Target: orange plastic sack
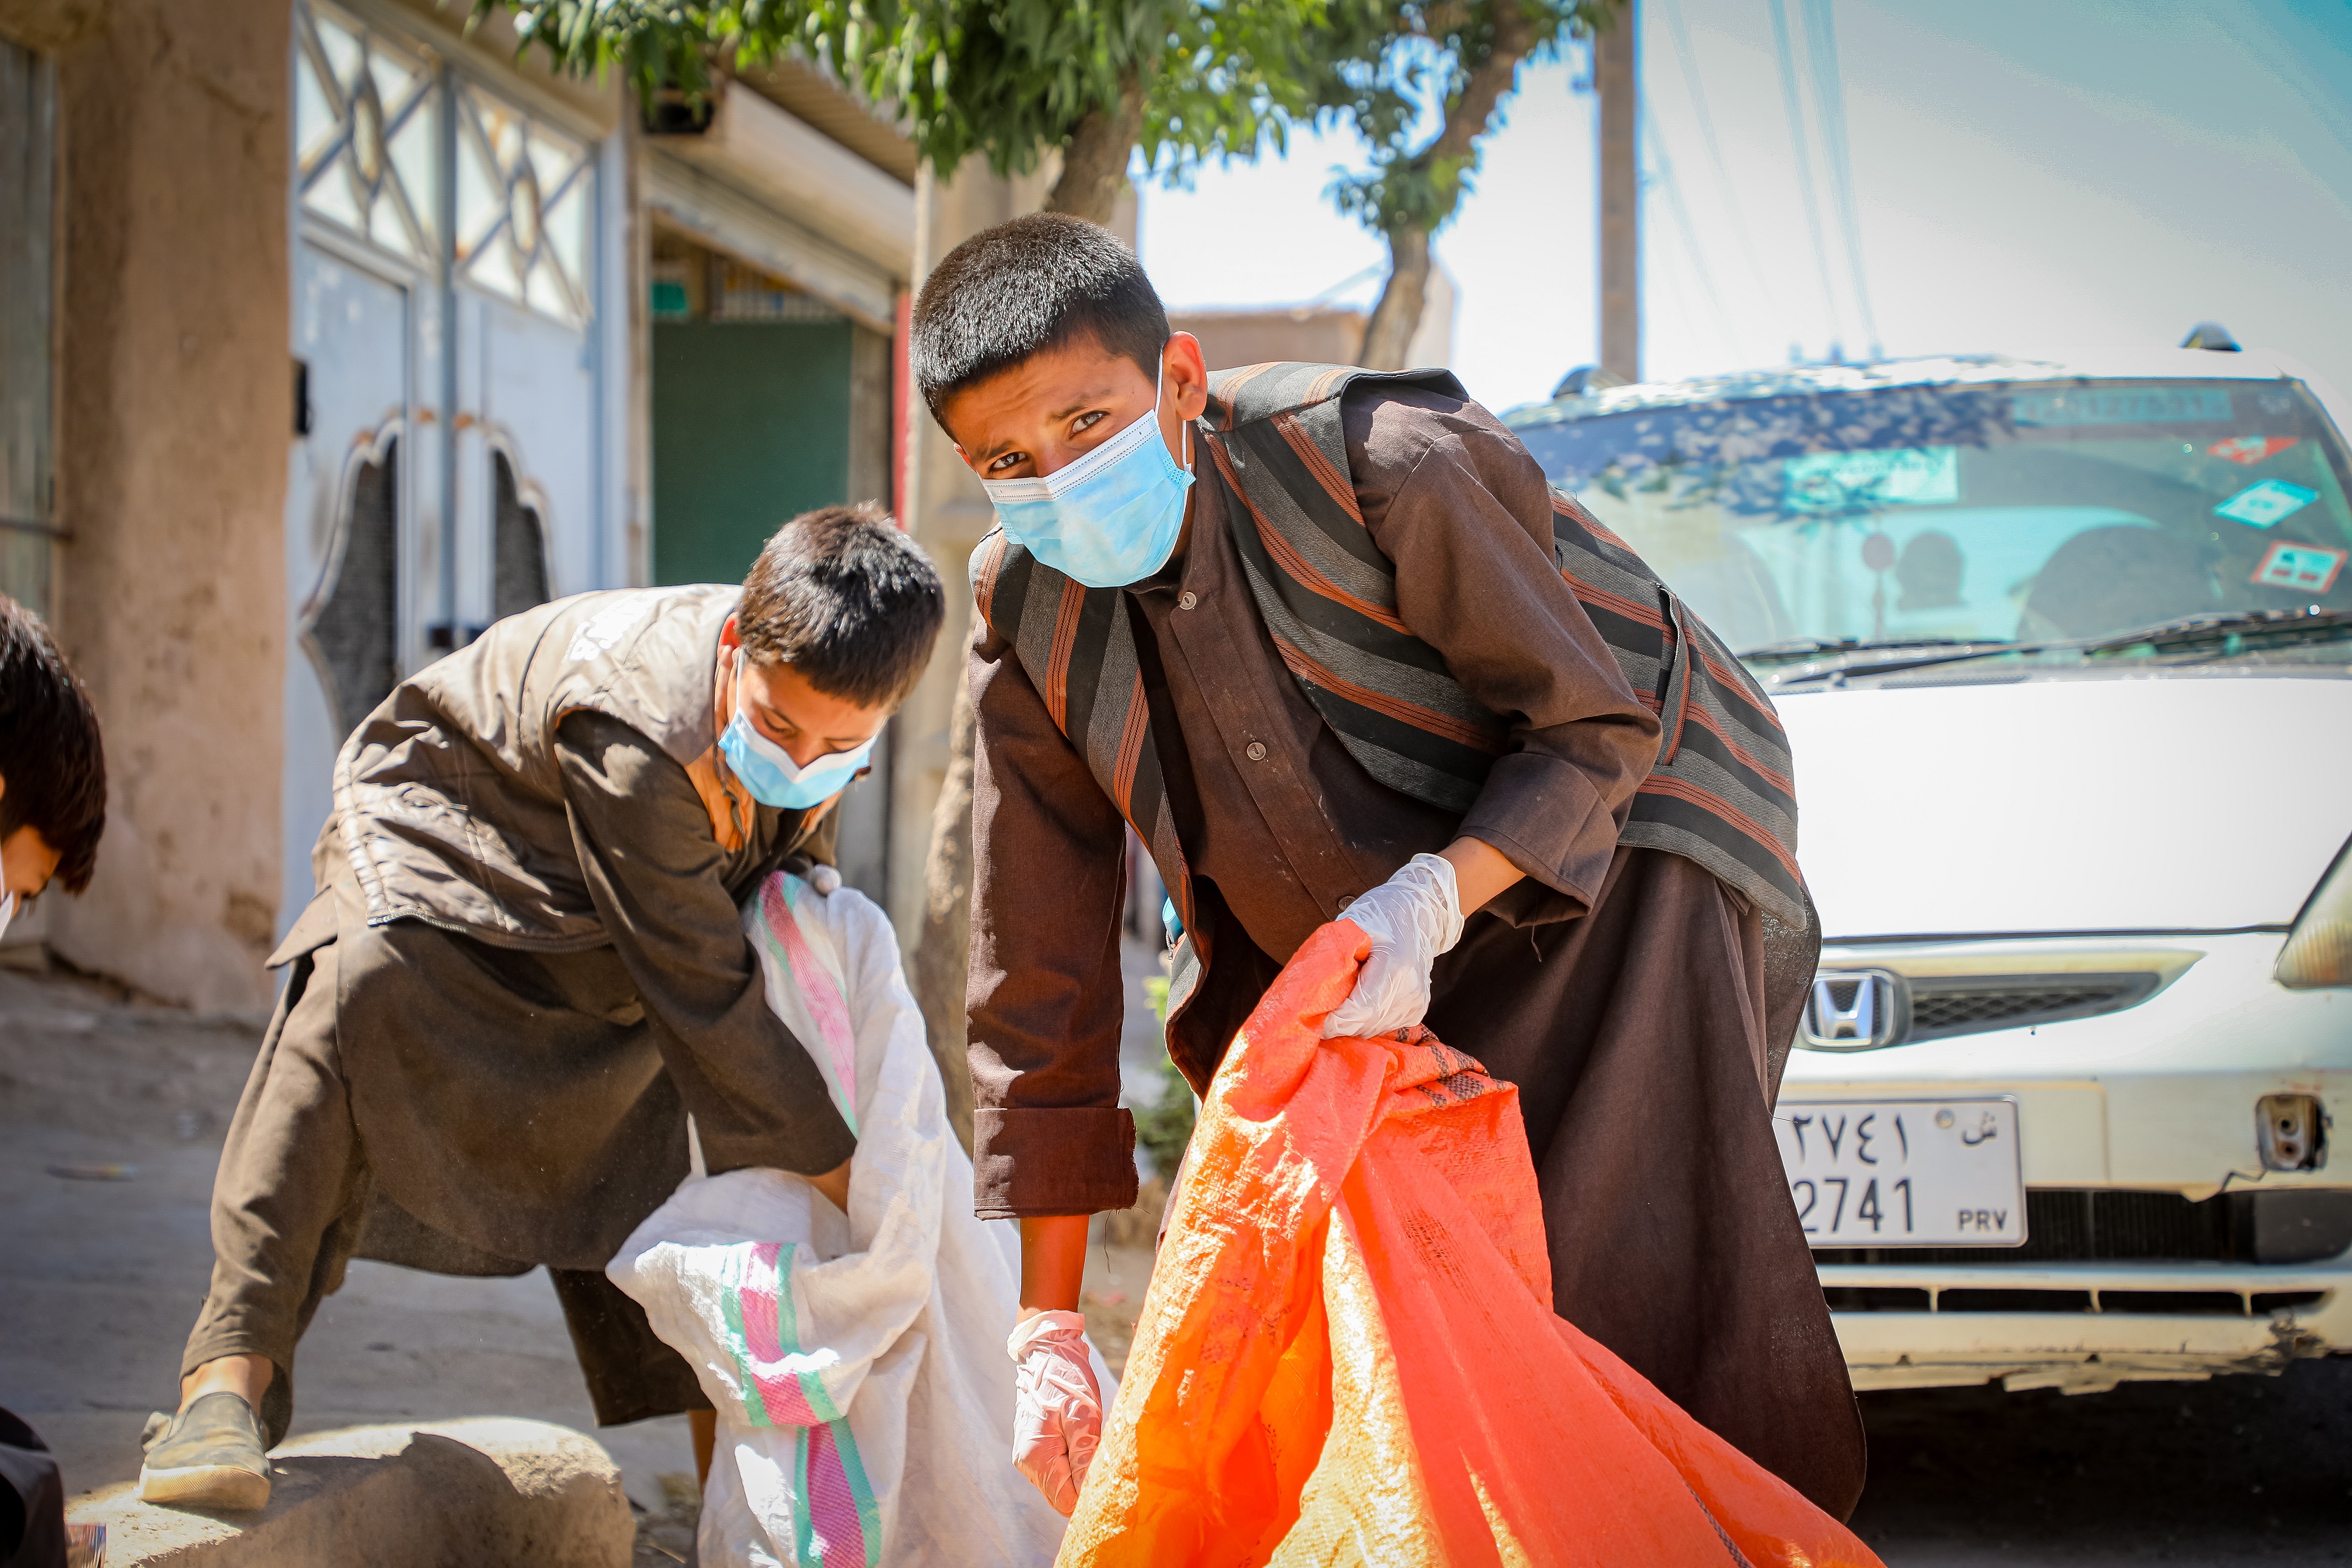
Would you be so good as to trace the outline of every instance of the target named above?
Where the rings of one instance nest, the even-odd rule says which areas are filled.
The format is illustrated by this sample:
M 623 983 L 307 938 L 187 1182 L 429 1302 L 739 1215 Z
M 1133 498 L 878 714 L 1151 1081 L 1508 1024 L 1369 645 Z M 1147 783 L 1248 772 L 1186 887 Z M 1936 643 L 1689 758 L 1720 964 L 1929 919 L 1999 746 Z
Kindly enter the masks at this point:
M 1553 1314 L 1539 1201 L 1515 1090 L 1421 1029 L 1401 1039 L 1319 1039 L 1320 1021 L 1348 993 L 1369 943 L 1354 925 L 1321 929 L 1286 967 L 1232 1046 L 1206 1100 L 1116 1404 L 1057 1561 L 1063 1565 L 1420 1564 L 1874 1566 L 1879 1560 L 1845 1529 L 1688 1416 L 1609 1352 Z

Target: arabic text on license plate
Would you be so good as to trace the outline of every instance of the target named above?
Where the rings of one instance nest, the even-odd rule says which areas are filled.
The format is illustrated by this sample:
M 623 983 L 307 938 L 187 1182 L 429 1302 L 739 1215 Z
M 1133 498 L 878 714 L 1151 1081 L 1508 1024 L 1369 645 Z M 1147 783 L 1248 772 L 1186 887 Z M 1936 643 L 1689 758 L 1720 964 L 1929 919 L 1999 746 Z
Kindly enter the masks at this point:
M 2017 1246 L 2027 1239 L 2015 1100 L 2005 1097 L 1937 1100 L 1781 1102 L 1775 1110 L 1775 1130 L 1793 1202 L 1811 1247 Z

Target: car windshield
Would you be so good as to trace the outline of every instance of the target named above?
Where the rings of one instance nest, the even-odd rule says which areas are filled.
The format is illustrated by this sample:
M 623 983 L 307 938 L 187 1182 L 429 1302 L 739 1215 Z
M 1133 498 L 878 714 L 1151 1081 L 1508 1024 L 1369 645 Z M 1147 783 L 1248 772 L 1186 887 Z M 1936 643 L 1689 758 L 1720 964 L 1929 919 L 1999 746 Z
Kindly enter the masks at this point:
M 1732 647 L 1745 654 L 1829 645 L 1959 641 L 2036 643 L 2101 637 L 2197 614 L 2352 607 L 2350 470 L 2341 441 L 2305 390 L 2292 381 L 2075 381 L 1909 387 L 1735 399 L 1549 422 L 1543 408 L 1513 418 L 1517 433 L 1549 474 L 1633 546 Z

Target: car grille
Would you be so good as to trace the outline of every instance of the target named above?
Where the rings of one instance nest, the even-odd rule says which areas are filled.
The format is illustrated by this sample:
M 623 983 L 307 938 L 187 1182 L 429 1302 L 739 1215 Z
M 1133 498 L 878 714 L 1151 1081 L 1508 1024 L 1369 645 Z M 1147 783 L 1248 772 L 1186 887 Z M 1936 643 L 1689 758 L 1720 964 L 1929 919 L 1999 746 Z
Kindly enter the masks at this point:
M 2305 1263 L 2336 1256 L 2352 1245 L 2352 1191 L 2305 1190 L 2230 1194 L 2194 1203 L 2179 1194 L 2101 1189 L 2031 1189 L 2027 1194 L 2027 1242 L 2017 1247 L 1817 1248 L 1812 1255 L 1818 1264 L 1948 1265 L 1974 1268 L 2084 1261 L 2207 1261 L 2263 1264 Z
M 2160 976 L 2144 973 L 1967 977 L 1920 976 L 1909 979 L 1911 1028 L 1906 1038 L 1916 1041 L 2088 1017 L 2122 1010 L 2147 998 L 2158 986 Z

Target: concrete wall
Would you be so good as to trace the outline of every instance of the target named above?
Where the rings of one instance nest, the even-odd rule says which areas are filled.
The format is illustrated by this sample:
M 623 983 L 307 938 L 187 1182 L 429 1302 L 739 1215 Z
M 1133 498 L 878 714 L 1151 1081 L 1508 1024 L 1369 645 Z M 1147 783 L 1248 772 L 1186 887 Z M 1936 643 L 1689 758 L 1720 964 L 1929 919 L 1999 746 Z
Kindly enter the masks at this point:
M 70 962 L 203 1008 L 258 1008 L 272 993 L 263 968 L 277 904 L 283 596 L 281 531 L 290 420 L 287 216 L 289 8 L 281 0 L 124 0 L 65 6 L 0 0 L 0 26 L 53 47 L 58 69 L 61 183 L 58 521 L 69 531 L 55 601 L 59 635 L 97 699 L 105 730 L 111 795 L 97 879 L 84 899 L 53 900 L 48 940 Z
M 1357 307 L 1323 305 L 1250 310 L 1171 310 L 1171 324 L 1174 330 L 1191 332 L 1200 340 L 1205 360 L 1212 369 L 1279 361 L 1345 363 L 1354 361 L 1361 346 L 1367 321 L 1366 312 Z
M 1355 306 L 1322 304 L 1239 309 L 1213 308 L 1171 311 L 1171 327 L 1198 336 L 1212 370 L 1274 361 L 1354 363 L 1362 343 L 1369 311 Z M 1449 366 L 1457 297 L 1450 277 L 1441 266 L 1432 268 L 1423 318 L 1407 347 L 1406 365 L 1415 367 Z
M 907 376 L 902 395 L 908 400 L 902 521 L 930 554 L 947 587 L 947 623 L 930 667 L 898 716 L 891 782 L 888 911 L 910 952 L 920 932 L 932 811 L 950 761 L 949 732 L 956 687 L 963 680 L 972 605 L 966 584 L 969 554 L 992 524 L 992 510 L 978 479 L 963 466 Z M 927 165 L 918 174 L 915 293 L 931 268 L 961 240 L 994 224 L 1039 209 L 1050 187 L 1053 164 L 1018 181 L 994 177 L 980 154 L 968 159 L 952 182 L 940 182 Z

